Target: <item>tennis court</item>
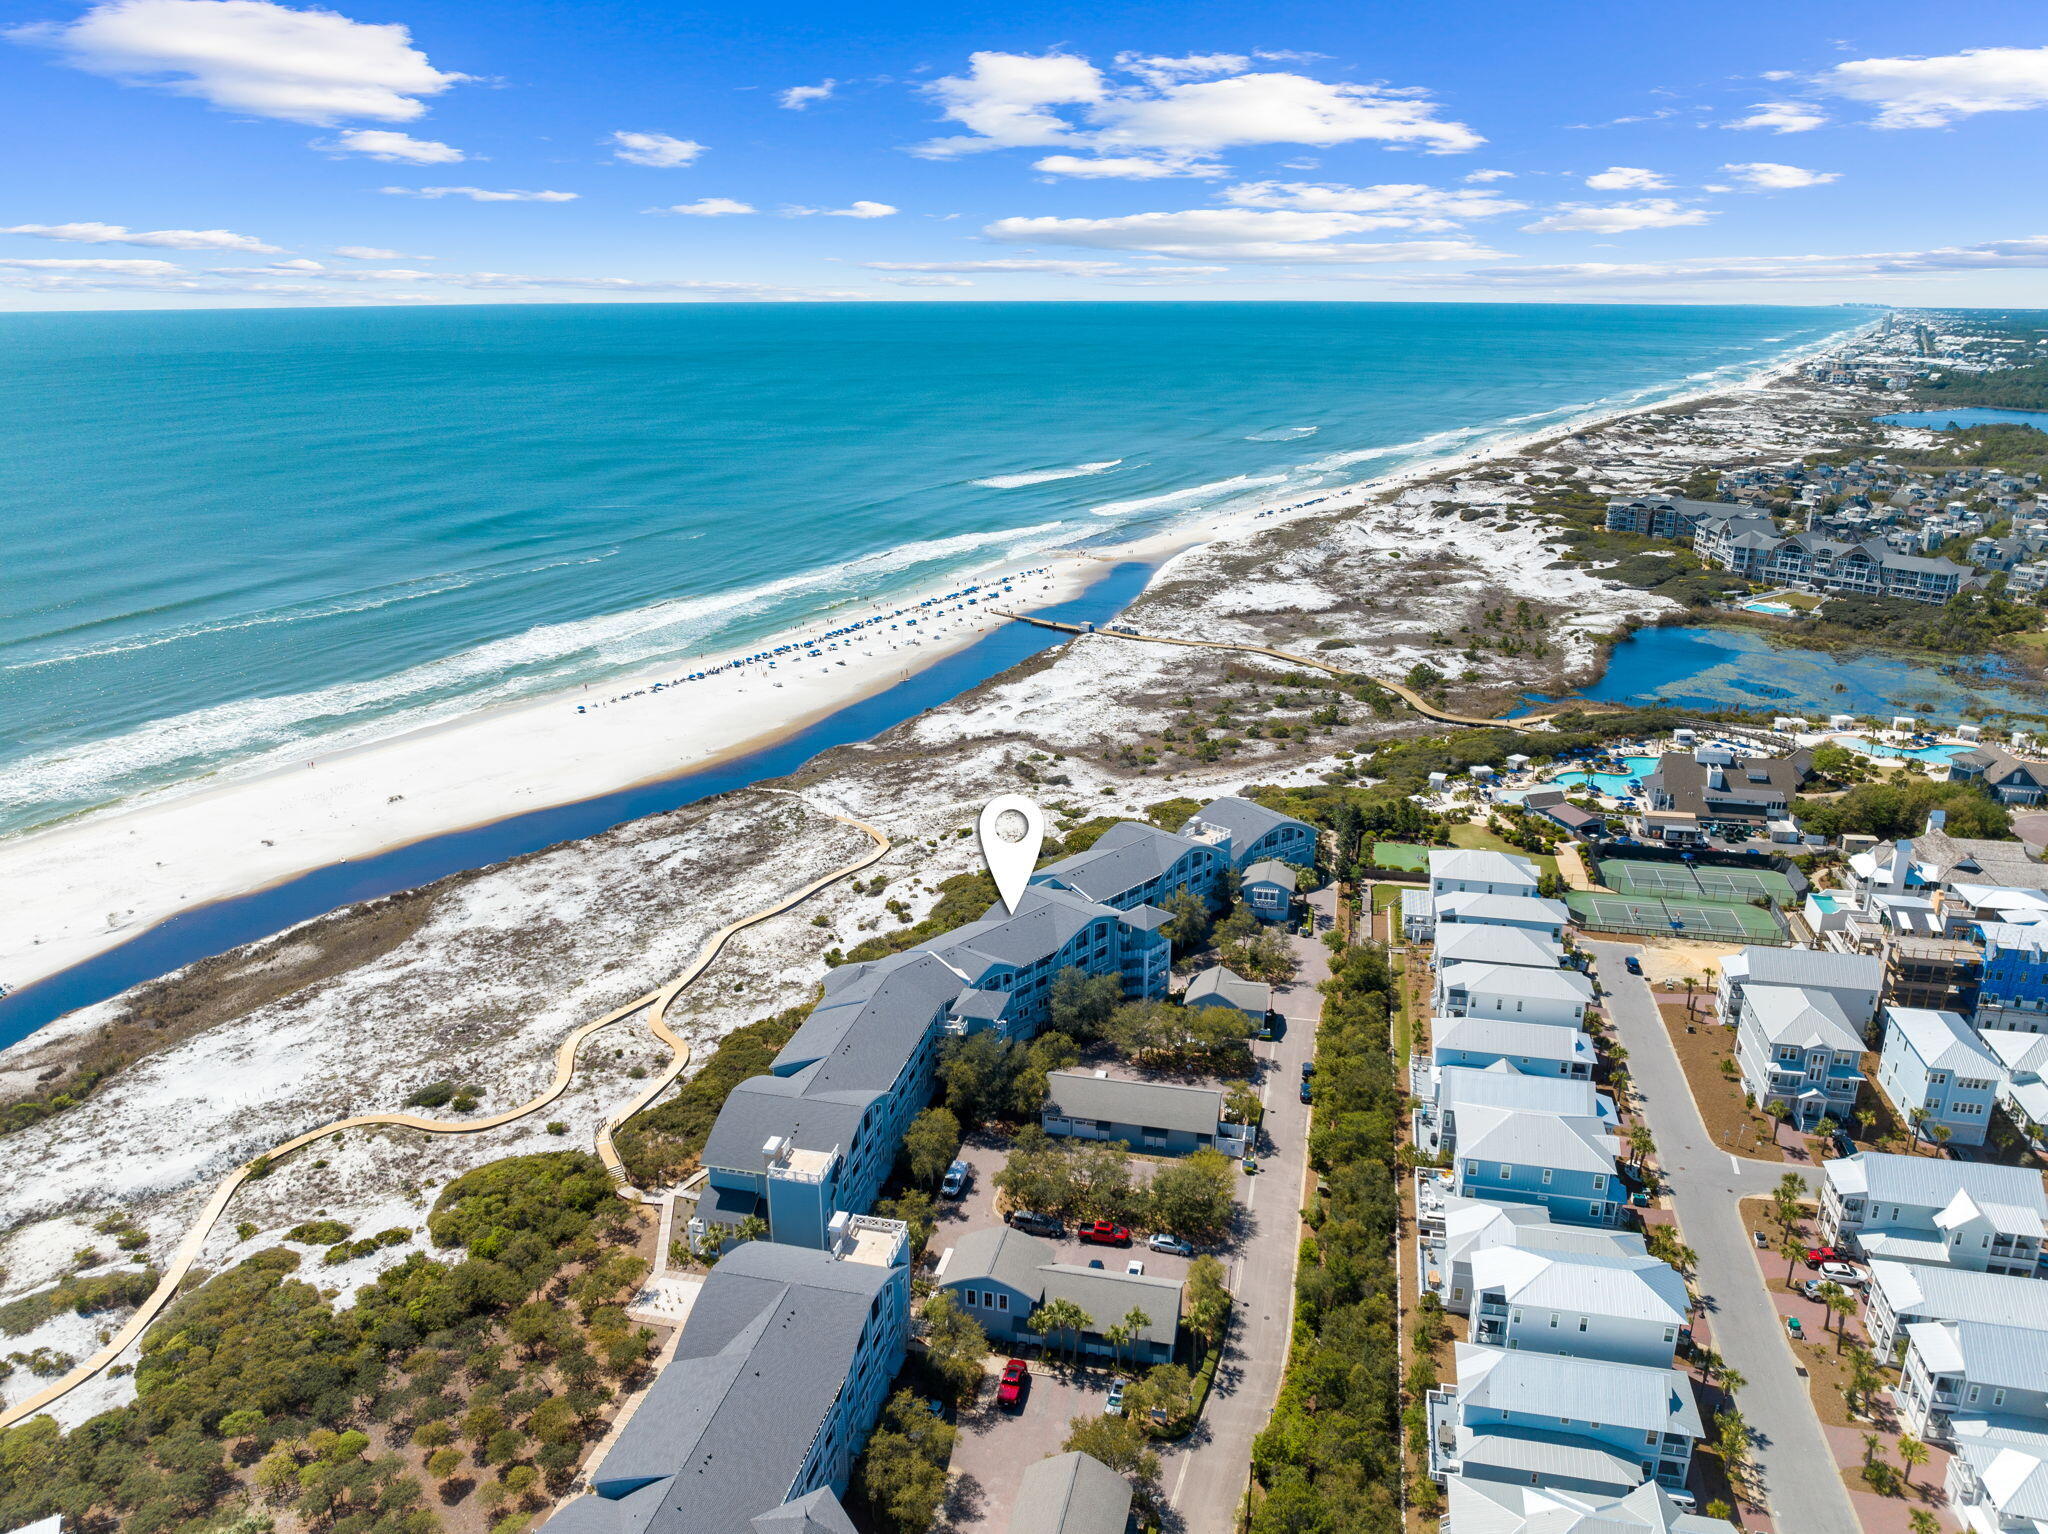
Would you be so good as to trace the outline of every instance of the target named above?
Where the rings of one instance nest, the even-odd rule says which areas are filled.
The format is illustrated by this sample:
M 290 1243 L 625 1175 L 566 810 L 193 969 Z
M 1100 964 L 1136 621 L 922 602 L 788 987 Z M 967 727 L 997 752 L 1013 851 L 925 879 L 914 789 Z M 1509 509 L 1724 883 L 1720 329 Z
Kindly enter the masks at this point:
M 1740 902 L 1763 896 L 1780 908 L 1795 904 L 1797 899 L 1788 877 L 1774 870 L 1615 859 L 1600 862 L 1600 881 L 1617 892 L 1627 895 L 1701 897 L 1714 901 Z
M 1696 899 L 1691 900 L 1582 891 L 1571 891 L 1564 897 L 1576 921 L 1588 929 L 1650 935 L 1680 935 L 1724 941 L 1781 944 L 1788 940 L 1783 921 L 1774 912 L 1743 902 Z

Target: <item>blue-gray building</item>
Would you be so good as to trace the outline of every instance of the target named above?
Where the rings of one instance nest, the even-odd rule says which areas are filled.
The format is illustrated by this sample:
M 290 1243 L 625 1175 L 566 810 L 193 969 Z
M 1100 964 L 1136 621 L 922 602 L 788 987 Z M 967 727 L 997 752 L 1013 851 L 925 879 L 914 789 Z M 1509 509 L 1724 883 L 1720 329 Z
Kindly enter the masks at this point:
M 1977 1029 L 2048 1033 L 2048 927 L 1992 922 L 1983 924 L 1983 972 L 1973 1020 Z
M 1459 1111 L 1454 1191 L 1461 1196 L 1544 1206 L 1556 1221 L 1580 1225 L 1613 1226 L 1623 1219 L 1626 1205 L 1614 1159 L 1619 1146 L 1606 1119 L 1490 1106 L 1470 1106 Z
M 1313 868 L 1319 835 L 1313 826 L 1243 798 L 1225 797 L 1202 808 L 1181 827 L 1182 836 L 1220 848 L 1240 874 L 1262 860 L 1271 859 Z
M 1183 889 L 1213 903 L 1219 893 L 1226 861 L 1224 853 L 1214 846 L 1137 822 L 1123 822 L 1107 830 L 1087 849 L 1044 866 L 1032 875 L 1030 884 L 1062 887 L 1088 900 L 1124 910 L 1143 904 L 1161 906 Z
M 1040 869 L 1012 912 L 997 904 L 978 920 L 879 961 L 842 966 L 826 976 L 824 997 L 765 1074 L 740 1083 L 723 1106 L 701 1156 L 707 1180 L 688 1230 L 700 1242 L 757 1215 L 767 1221 L 773 1241 L 818 1247 L 836 1211 L 866 1212 L 880 1194 L 910 1121 L 929 1104 L 940 1040 L 996 1027 L 1012 1038 L 1030 1039 L 1049 1021 L 1053 981 L 1065 969 L 1118 977 L 1126 996 L 1157 999 L 1167 995 L 1171 953 L 1162 929 L 1170 917 L 1152 902 L 1186 888 L 1211 901 L 1220 891 L 1233 844 L 1127 823 L 1112 828 L 1090 849 Z M 1206 808 L 1263 844 L 1277 839 L 1297 846 L 1302 832 L 1313 856 L 1313 828 L 1240 800 L 1227 800 Z
M 1266 859 L 1252 865 L 1244 871 L 1241 889 L 1246 904 L 1253 914 L 1267 922 L 1283 922 L 1289 917 L 1298 885 L 1298 873 L 1293 865 L 1275 859 Z
M 850 1534 L 853 1527 L 840 1504 L 856 1457 L 878 1418 L 906 1351 L 910 1299 L 907 1230 L 902 1222 L 844 1217 L 825 1250 L 770 1242 L 746 1242 L 729 1251 L 706 1278 L 668 1363 L 589 1478 L 590 1491 L 559 1506 L 546 1527 L 562 1534 Z

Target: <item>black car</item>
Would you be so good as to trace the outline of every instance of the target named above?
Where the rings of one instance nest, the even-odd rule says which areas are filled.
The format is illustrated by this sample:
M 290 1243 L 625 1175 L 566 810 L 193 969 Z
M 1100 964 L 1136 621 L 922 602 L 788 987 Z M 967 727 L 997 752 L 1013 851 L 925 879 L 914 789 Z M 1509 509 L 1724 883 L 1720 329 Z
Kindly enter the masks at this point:
M 1644 973 L 1639 958 L 1633 955 L 1627 955 L 1625 959 L 1625 967 L 1628 973 L 1639 976 Z

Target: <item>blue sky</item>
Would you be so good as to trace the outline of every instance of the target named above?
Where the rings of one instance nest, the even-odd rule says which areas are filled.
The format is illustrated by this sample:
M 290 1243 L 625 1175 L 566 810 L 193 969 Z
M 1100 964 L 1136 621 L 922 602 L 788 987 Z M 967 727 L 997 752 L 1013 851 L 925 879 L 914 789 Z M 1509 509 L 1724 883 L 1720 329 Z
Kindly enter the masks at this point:
M 0 309 L 759 299 L 1406 299 L 2048 305 L 2048 10 L 2037 3 L 1813 3 L 1440 0 L 1440 4 L 707 6 L 336 0 L 333 10 L 264 0 L 4 0 L 0 100 L 12 153 L 0 178 Z

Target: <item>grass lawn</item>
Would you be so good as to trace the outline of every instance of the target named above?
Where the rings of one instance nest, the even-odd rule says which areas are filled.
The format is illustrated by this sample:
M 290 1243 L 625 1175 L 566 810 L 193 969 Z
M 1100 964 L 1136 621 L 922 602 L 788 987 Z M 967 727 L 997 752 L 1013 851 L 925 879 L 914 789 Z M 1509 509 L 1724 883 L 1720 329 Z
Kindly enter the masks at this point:
M 1467 824 L 1457 824 L 1450 829 L 1450 836 L 1454 846 L 1475 850 L 1491 850 L 1526 859 L 1534 863 L 1542 872 L 1554 875 L 1558 873 L 1556 856 L 1545 854 L 1532 854 L 1509 843 L 1482 826 Z
M 1375 842 L 1372 849 L 1371 862 L 1375 867 L 1408 871 L 1424 871 L 1427 867 L 1427 855 L 1431 849 L 1424 845 L 1394 842 Z
M 1684 1069 L 1703 1120 L 1716 1144 L 1723 1150 L 1759 1160 L 1783 1161 L 1783 1152 L 1775 1142 L 1771 1119 L 1746 1107 L 1741 1079 L 1724 1074 L 1721 1062 L 1733 1060 L 1734 1030 L 1723 1026 L 1708 1015 L 1688 1019 L 1684 1003 L 1660 1003 L 1660 1011 Z

